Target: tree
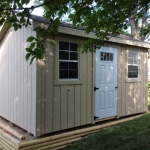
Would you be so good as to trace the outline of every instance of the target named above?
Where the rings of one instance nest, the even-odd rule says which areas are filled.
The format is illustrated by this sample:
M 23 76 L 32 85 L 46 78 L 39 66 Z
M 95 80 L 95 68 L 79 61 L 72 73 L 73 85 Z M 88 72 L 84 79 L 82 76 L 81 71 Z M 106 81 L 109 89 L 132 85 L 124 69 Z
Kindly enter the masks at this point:
M 24 4 L 28 4 L 30 0 L 10 0 L 4 1 L 4 0 L 0 2 L 0 8 L 1 12 L 0 17 L 0 25 L 4 24 L 9 26 L 13 26 L 16 31 L 23 26 L 28 26 L 30 23 L 30 14 L 35 8 L 44 6 L 44 17 L 49 20 L 49 25 L 47 29 L 45 29 L 38 27 L 35 28 L 34 31 L 42 31 L 43 34 L 39 35 L 37 38 L 31 37 L 27 38 L 27 42 L 31 42 L 31 46 L 26 49 L 28 53 L 26 57 L 27 61 L 31 56 L 31 63 L 34 58 L 42 59 L 44 56 L 44 40 L 45 34 L 50 34 L 48 33 L 56 34 L 58 33 L 58 29 L 60 22 L 61 18 L 71 9 L 74 11 L 70 11 L 69 18 L 73 25 L 78 29 L 82 27 L 87 35 L 88 34 L 95 31 L 96 39 L 88 39 L 84 44 L 79 46 L 82 52 L 92 51 L 96 50 L 92 47 L 95 45 L 99 46 L 99 47 L 103 45 L 104 41 L 112 37 L 110 36 L 115 36 L 121 33 L 122 31 L 127 29 L 130 21 L 131 23 L 132 32 L 137 20 L 143 17 L 143 21 L 144 21 L 143 25 L 140 29 L 141 33 L 141 37 L 147 35 L 150 30 L 150 23 L 145 21 L 144 20 L 146 12 L 149 10 L 150 4 L 149 0 L 107 0 L 57 0 L 59 1 L 51 0 L 46 0 L 40 1 L 38 5 L 31 6 L 30 8 L 23 8 Z M 49 42 L 54 45 L 53 39 Z M 133 37 L 137 37 L 137 32 L 133 36 Z M 135 29 L 138 27 L 136 25 Z

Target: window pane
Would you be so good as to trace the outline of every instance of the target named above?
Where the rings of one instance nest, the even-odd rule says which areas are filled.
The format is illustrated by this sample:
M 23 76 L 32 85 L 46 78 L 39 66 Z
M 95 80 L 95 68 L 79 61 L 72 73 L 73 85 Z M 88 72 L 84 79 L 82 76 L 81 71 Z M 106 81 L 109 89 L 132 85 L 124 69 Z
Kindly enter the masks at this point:
M 75 71 L 70 70 L 69 73 L 69 78 L 78 78 L 78 71 L 77 70 Z
M 138 72 L 138 66 L 136 66 L 128 65 L 128 70 L 129 72 L 134 71 Z
M 128 72 L 128 78 L 132 78 L 132 72 Z
M 69 59 L 68 55 L 69 57 L 69 53 L 64 51 L 59 51 L 59 59 L 64 60 L 68 60 Z
M 133 57 L 128 57 L 128 64 L 133 64 Z
M 70 52 L 70 60 L 78 60 L 78 53 L 74 52 Z
M 107 53 L 107 61 L 113 61 L 113 54 L 111 53 Z
M 69 69 L 73 69 L 78 70 L 78 62 L 69 62 Z
M 101 60 L 107 61 L 106 60 L 106 53 L 102 52 L 101 52 L 101 58 L 100 56 Z
M 136 72 L 134 71 L 138 72 L 138 66 L 132 66 L 132 71 L 133 71 Z
M 60 41 L 59 44 L 59 50 L 69 50 L 69 43 L 68 42 L 64 42 Z
M 113 61 L 113 54 L 110 54 L 109 57 L 110 61 Z
M 78 47 L 77 43 L 70 43 L 70 51 L 77 51 L 77 47 Z
M 132 74 L 132 78 L 138 78 L 138 72 L 133 72 Z
M 133 62 L 134 60 L 133 64 L 134 64 L 138 65 L 139 61 L 138 59 L 134 58 Z
M 133 57 L 133 52 L 131 51 L 128 52 L 128 57 Z
M 132 66 L 130 65 L 128 65 L 128 71 L 131 72 L 132 70 Z
M 59 69 L 68 69 L 68 62 L 59 62 Z
M 68 79 L 68 70 L 60 70 L 59 73 L 59 78 L 62 79 Z

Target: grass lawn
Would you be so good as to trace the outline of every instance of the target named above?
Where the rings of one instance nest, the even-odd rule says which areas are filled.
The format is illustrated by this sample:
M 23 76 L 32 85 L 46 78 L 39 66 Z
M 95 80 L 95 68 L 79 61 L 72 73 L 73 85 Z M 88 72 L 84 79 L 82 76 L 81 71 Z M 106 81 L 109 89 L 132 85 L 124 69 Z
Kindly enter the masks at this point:
M 127 122 L 123 123 L 110 127 L 106 128 L 107 129 L 102 129 L 98 132 L 94 134 L 82 139 L 82 140 L 71 146 L 69 146 L 64 150 L 150 150 L 150 114 L 146 114 L 148 115 L 145 115 L 132 121 Z M 149 99 L 149 112 L 150 110 L 150 96 Z

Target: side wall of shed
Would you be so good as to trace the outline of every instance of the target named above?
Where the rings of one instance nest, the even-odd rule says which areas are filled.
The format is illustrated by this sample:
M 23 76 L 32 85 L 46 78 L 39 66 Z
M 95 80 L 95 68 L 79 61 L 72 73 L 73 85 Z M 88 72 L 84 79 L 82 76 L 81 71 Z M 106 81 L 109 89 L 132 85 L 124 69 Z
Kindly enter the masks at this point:
M 59 40 L 63 41 L 74 42 L 83 42 L 85 39 L 78 37 L 64 34 L 60 34 L 54 37 L 55 41 L 55 47 L 51 46 L 48 37 L 46 44 L 46 59 L 42 61 L 38 61 L 38 65 L 37 78 L 38 82 L 37 87 L 37 99 L 38 97 L 37 106 L 37 135 L 49 133 L 62 130 L 92 123 L 93 117 L 92 112 L 93 114 L 93 55 L 95 54 L 90 52 L 82 54 L 79 54 L 79 80 L 69 81 L 59 81 L 58 76 L 58 52 L 59 48 L 58 46 Z
M 118 45 L 110 43 L 105 45 L 112 47 L 119 49 L 118 50 L 118 89 L 117 93 L 118 109 L 118 113 L 117 118 L 125 116 L 139 113 L 146 112 L 148 108 L 147 99 L 147 58 L 148 60 L 147 53 L 147 49 L 142 48 L 133 46 L 117 44 Z M 139 75 L 140 79 L 136 81 L 133 80 L 129 81 L 127 77 L 128 76 L 127 69 L 128 65 L 127 60 L 127 55 L 128 51 L 135 51 L 139 52 Z
M 27 38 L 32 35 L 32 36 L 36 36 L 36 32 L 32 32 L 32 27 L 24 28 L 24 26 L 21 30 L 15 31 L 13 29 L 9 29 L 5 36 L 4 37 L 1 43 L 0 50 L 0 116 L 17 125 L 24 129 L 33 134 L 35 134 L 36 110 L 36 106 L 35 108 L 36 102 L 36 61 L 34 61 L 30 67 L 29 62 L 25 61 L 26 50 L 25 52 L 26 42 Z

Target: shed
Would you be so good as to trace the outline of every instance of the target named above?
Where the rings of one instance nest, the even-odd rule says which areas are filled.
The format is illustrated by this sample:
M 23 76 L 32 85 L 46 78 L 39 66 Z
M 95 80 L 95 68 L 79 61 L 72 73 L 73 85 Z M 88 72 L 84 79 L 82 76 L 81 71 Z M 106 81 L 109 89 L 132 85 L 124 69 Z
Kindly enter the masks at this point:
M 37 36 L 37 32 L 33 31 L 33 27 L 39 26 L 47 26 L 47 21 L 41 17 L 35 16 L 31 16 L 33 20 L 32 26 L 15 31 L 11 28 L 3 27 L 0 32 L 0 101 L 0 116 L 33 134 L 35 136 L 40 136 L 46 134 L 91 124 L 95 124 L 96 122 L 114 118 L 118 118 L 129 115 L 143 113 L 147 111 L 147 62 L 148 58 L 147 54 L 150 44 L 139 41 L 125 36 L 111 37 L 109 41 L 106 41 L 104 46 L 99 49 L 96 49 L 96 53 L 89 52 L 82 54 L 77 51 L 77 44 L 83 42 L 89 38 L 95 38 L 94 32 L 87 35 L 81 30 L 77 30 L 70 25 L 62 22 L 59 28 L 59 34 L 54 35 L 55 43 L 55 47 L 51 46 L 49 41 L 53 35 L 48 36 L 45 41 L 46 47 L 46 54 L 44 60 L 34 60 L 31 66 L 26 62 L 25 57 L 26 53 L 25 48 L 27 46 L 26 39 L 30 36 Z

